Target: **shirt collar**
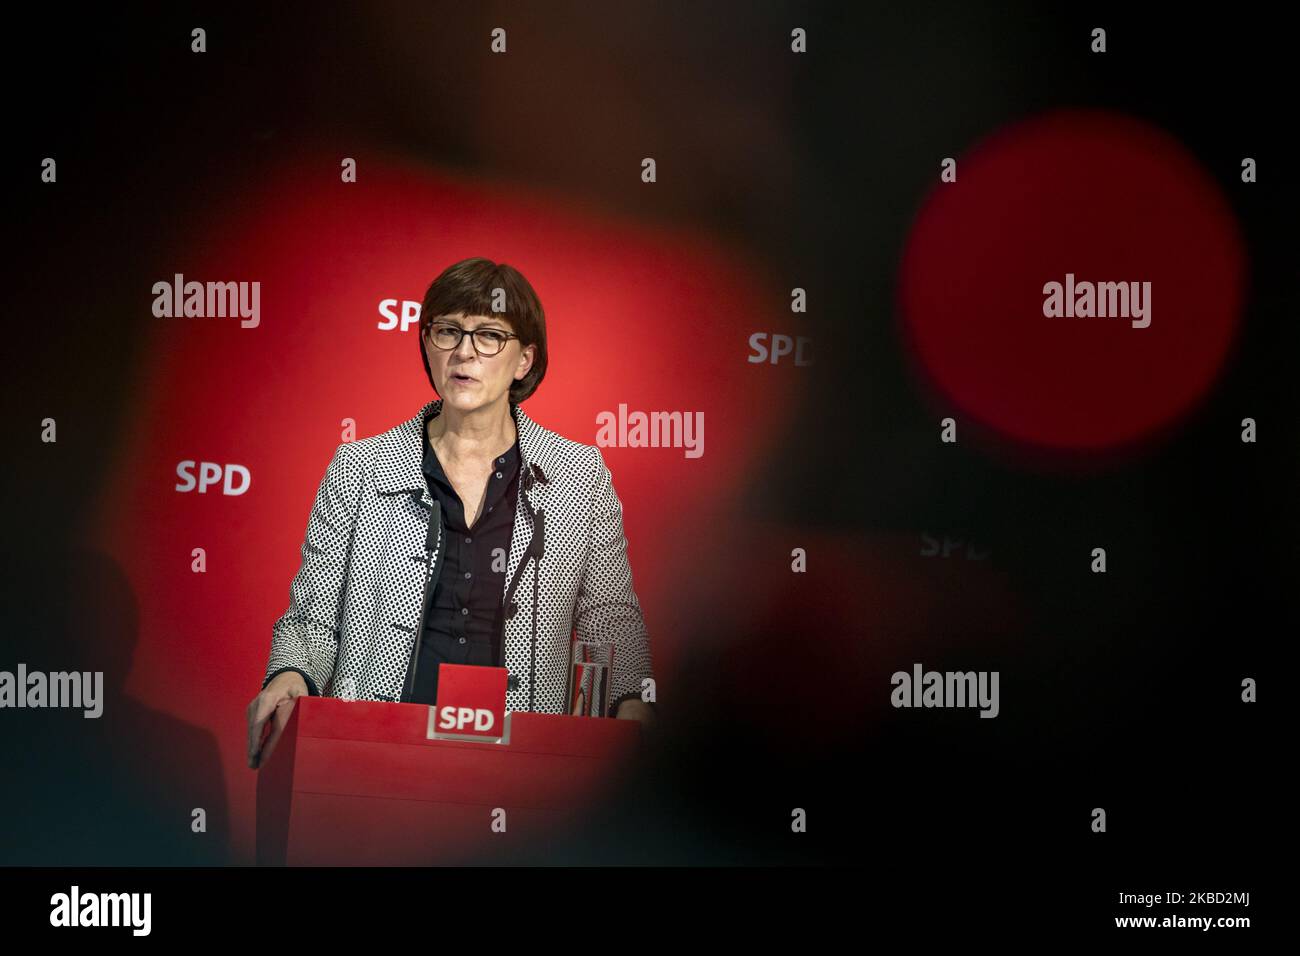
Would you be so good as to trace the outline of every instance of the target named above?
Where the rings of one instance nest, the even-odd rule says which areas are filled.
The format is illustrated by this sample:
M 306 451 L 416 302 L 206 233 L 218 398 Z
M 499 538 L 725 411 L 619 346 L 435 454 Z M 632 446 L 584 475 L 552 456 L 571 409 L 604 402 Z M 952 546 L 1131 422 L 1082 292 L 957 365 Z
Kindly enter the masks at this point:
M 434 416 L 426 412 L 423 417 L 424 424 L 420 432 L 424 436 L 422 462 L 423 473 L 428 477 L 438 479 L 450 484 L 438 458 L 427 439 L 427 422 Z M 504 454 L 498 457 L 496 470 L 503 474 L 503 482 L 508 484 L 519 467 L 519 440 L 517 435 L 516 441 Z
M 428 418 L 441 412 L 442 400 L 438 399 L 427 403 L 410 419 L 382 434 L 375 453 L 375 486 L 379 492 L 422 491 L 428 494 L 423 464 L 423 449 L 428 445 L 425 424 Z M 560 454 L 563 441 L 560 436 L 534 422 L 519 405 L 511 403 L 510 408 L 516 423 L 517 441 L 514 447 L 517 451 L 521 476 L 530 469 L 539 480 L 544 475 L 548 482 L 559 470 Z

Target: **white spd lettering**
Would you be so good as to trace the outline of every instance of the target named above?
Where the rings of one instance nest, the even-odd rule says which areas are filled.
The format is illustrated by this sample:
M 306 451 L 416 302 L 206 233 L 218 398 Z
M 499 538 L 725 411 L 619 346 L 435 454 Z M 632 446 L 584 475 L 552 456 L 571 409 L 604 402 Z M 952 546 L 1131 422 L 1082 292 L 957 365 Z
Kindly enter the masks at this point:
M 480 708 L 458 707 L 448 705 L 439 708 L 438 727 L 443 730 L 462 730 L 469 727 L 478 732 L 488 731 L 494 727 L 494 712 L 488 709 Z

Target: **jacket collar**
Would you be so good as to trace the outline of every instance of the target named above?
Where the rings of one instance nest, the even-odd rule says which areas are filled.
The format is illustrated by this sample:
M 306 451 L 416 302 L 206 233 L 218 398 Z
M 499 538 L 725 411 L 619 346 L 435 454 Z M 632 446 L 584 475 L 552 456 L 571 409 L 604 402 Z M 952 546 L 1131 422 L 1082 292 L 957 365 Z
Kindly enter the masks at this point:
M 423 470 L 424 424 L 427 416 L 435 416 L 441 413 L 442 399 L 427 402 L 416 415 L 382 435 L 378 446 L 375 476 L 376 489 L 381 492 L 419 491 L 427 497 L 428 487 Z M 558 436 L 534 422 L 518 405 L 511 403 L 510 407 L 515 420 L 521 457 L 520 468 L 521 483 L 530 469 L 538 479 L 538 469 L 548 481 L 558 470 Z

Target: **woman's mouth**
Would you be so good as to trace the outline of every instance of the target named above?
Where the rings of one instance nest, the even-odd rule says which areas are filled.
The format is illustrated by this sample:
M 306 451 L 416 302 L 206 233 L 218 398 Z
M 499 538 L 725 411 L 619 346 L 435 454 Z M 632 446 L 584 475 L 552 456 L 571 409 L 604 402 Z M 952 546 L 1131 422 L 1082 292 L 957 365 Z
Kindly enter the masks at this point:
M 454 382 L 461 384 L 468 384 L 475 383 L 478 381 L 470 376 L 457 373 L 453 373 L 451 377 Z

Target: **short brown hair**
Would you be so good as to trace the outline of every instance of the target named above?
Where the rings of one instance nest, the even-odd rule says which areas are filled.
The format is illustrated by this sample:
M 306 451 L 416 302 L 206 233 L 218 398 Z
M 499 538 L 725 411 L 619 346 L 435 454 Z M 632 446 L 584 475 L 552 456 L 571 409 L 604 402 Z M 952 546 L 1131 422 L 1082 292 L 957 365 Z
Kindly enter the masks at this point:
M 515 267 L 476 256 L 450 265 L 431 283 L 422 301 L 419 328 L 419 346 L 423 365 L 430 383 L 435 389 L 424 343 L 426 333 L 435 318 L 459 314 L 467 317 L 477 315 L 503 317 L 509 321 L 522 346 L 536 345 L 533 364 L 525 378 L 511 383 L 509 401 L 517 405 L 532 395 L 545 375 L 547 364 L 546 328 L 544 311 L 539 298 L 527 279 Z M 493 289 L 502 288 L 504 295 L 504 311 L 493 312 Z

